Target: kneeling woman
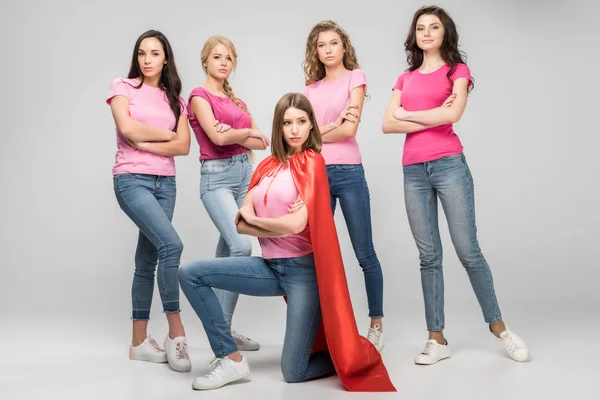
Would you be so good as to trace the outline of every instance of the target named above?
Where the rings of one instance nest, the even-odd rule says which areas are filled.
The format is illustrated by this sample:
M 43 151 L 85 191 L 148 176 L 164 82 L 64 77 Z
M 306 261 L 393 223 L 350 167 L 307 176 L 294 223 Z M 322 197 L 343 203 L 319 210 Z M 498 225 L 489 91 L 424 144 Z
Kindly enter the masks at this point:
M 179 278 L 182 290 L 201 320 L 216 358 L 209 373 L 194 380 L 193 389 L 214 389 L 251 375 L 246 358 L 239 354 L 212 287 L 254 296 L 287 296 L 287 320 L 281 365 L 284 378 L 287 382 L 298 382 L 329 376 L 336 372 L 349 391 L 395 391 L 378 352 L 366 338 L 359 336 L 350 300 L 330 203 L 327 174 L 323 158 L 320 154 L 322 143 L 313 110 L 307 98 L 301 94 L 289 93 L 282 97 L 275 108 L 272 135 L 272 155 L 261 162 L 255 172 L 243 204 L 236 218 L 238 232 L 259 238 L 263 257 L 242 257 L 220 258 L 193 262 L 179 269 Z

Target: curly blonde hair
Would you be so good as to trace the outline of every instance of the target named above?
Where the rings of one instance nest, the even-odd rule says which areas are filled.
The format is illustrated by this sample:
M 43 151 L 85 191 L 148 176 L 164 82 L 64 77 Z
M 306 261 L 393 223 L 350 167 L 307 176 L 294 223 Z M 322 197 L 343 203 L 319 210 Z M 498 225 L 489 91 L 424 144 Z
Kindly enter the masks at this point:
M 309 85 L 324 78 L 326 75 L 324 64 L 320 61 L 318 54 L 317 45 L 319 34 L 323 32 L 331 31 L 336 33 L 340 36 L 344 50 L 343 63 L 345 68 L 349 70 L 354 70 L 360 68 L 357 59 L 356 53 L 354 47 L 351 42 L 348 34 L 334 21 L 330 20 L 325 20 L 317 23 L 312 29 L 308 36 L 306 44 L 305 59 L 302 65 L 304 70 L 305 80 L 305 85 Z
M 226 47 L 229 51 L 232 58 L 233 66 L 234 70 L 237 66 L 237 52 L 233 43 L 231 40 L 223 36 L 216 35 L 208 38 L 203 47 L 200 56 L 203 70 L 207 74 L 207 70 L 205 66 L 209 56 L 214 47 L 220 44 Z M 236 97 L 230 84 L 226 78 L 223 84 L 223 92 L 239 107 L 249 115 L 251 115 L 246 106 Z

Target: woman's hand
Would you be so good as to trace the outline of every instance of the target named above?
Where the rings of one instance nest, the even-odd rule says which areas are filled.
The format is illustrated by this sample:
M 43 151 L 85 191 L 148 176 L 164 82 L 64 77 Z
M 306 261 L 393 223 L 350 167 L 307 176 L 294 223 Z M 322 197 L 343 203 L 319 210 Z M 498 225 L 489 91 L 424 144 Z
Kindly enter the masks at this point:
M 265 147 L 271 146 L 270 145 L 270 139 L 257 129 L 249 129 L 249 137 L 260 139 L 263 143 Z
M 217 120 L 215 120 L 214 124 L 215 130 L 216 128 L 217 133 L 222 133 L 226 132 L 231 129 L 231 126 L 227 124 L 223 123 L 221 123 Z
M 393 116 L 396 120 L 400 120 L 400 121 L 404 120 L 408 117 L 408 113 L 403 107 L 399 107 L 393 112 Z
M 456 94 L 454 93 L 453 93 L 445 100 L 441 107 L 450 107 L 453 103 L 456 98 Z
M 340 114 L 334 123 L 337 127 L 341 126 L 345 120 L 347 120 L 353 123 L 355 123 L 358 119 L 358 114 L 354 113 L 356 112 L 354 111 L 358 109 L 358 106 L 356 105 L 351 104 L 347 104 L 343 111 Z
M 256 216 L 253 206 L 249 205 L 245 205 L 240 208 L 238 214 L 239 212 L 240 217 L 244 219 L 248 224 L 253 225 L 254 225 L 254 220 Z M 236 216 L 236 225 L 238 221 L 239 223 L 239 217 Z
M 301 197 L 299 195 L 296 201 L 289 209 L 289 213 L 292 214 L 296 212 L 302 208 L 305 204 Z

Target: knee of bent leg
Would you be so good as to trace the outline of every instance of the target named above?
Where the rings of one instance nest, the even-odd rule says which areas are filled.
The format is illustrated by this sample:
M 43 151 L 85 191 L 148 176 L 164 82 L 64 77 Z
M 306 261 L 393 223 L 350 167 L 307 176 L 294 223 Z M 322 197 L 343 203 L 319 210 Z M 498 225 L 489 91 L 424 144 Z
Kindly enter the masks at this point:
M 249 237 L 243 237 L 242 238 L 240 234 L 240 238 L 230 245 L 230 257 L 249 257 L 252 253 L 252 249 L 251 242 Z
M 305 373 L 300 366 L 296 363 L 284 363 L 282 362 L 281 366 L 282 372 L 285 382 L 290 383 L 296 383 L 304 381 L 304 377 Z

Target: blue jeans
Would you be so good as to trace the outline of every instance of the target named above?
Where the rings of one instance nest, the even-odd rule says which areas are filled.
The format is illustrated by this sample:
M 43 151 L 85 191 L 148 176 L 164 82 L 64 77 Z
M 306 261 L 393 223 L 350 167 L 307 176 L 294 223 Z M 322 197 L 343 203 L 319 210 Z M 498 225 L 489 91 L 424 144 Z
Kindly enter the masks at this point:
M 158 287 L 165 313 L 179 312 L 179 299 L 178 270 L 183 249 L 183 245 L 171 222 L 174 210 L 176 195 L 176 181 L 174 176 L 163 176 L 122 173 L 114 176 L 113 180 L 116 197 L 121 208 L 136 225 L 139 229 L 139 234 L 137 248 L 135 255 L 135 269 L 132 287 L 132 319 L 137 320 L 149 320 L 150 310 L 154 287 L 154 274 L 158 264 Z
M 338 198 L 346 223 L 353 248 L 357 259 L 363 271 L 366 289 L 370 319 L 383 318 L 383 280 L 382 269 L 373 245 L 369 189 L 366 181 L 362 164 L 337 164 L 335 165 L 327 165 L 327 170 L 330 189 L 332 213 L 335 212 L 336 202 Z
M 284 379 L 288 382 L 299 382 L 326 376 L 333 374 L 335 370 L 328 352 L 311 353 L 311 349 L 317 334 L 321 319 L 318 288 L 313 254 L 292 258 L 265 259 L 258 257 L 239 257 L 221 258 L 197 261 L 182 266 L 179 272 L 179 280 L 183 291 L 202 323 L 208 337 L 210 345 L 216 357 L 223 357 L 237 351 L 230 329 L 212 287 L 253 296 L 287 296 L 287 305 L 286 328 L 281 364 Z
M 410 227 L 419 251 L 422 286 L 424 297 L 427 328 L 430 332 L 444 330 L 444 286 L 442 266 L 442 247 L 438 224 L 438 197 L 444 210 L 452 241 L 457 254 L 469 277 L 473 289 L 479 302 L 486 322 L 493 323 L 502 320 L 501 314 L 495 293 L 491 271 L 479 247 L 475 217 L 474 194 L 473 180 L 464 155 L 462 153 L 427 162 L 404 166 L 404 183 L 405 201 Z
M 249 185 L 252 174 L 252 167 L 249 161 L 248 152 L 238 155 L 223 159 L 207 160 L 202 161 L 201 168 L 200 197 L 209 216 L 220 233 L 215 254 L 216 258 L 250 256 L 252 252 L 250 236 L 238 234 L 234 222 L 237 211 L 241 207 Z M 216 290 L 217 296 L 224 312 L 226 321 L 230 326 L 239 295 L 238 293 L 222 290 Z

